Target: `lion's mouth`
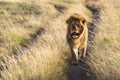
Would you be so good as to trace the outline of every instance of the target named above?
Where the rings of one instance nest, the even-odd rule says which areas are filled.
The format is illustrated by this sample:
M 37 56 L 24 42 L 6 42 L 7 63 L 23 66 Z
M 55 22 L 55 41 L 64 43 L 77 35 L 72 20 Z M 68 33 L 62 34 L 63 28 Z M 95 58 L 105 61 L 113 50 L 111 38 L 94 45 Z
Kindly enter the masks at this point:
M 72 38 L 78 38 L 80 34 L 75 32 L 71 34 Z

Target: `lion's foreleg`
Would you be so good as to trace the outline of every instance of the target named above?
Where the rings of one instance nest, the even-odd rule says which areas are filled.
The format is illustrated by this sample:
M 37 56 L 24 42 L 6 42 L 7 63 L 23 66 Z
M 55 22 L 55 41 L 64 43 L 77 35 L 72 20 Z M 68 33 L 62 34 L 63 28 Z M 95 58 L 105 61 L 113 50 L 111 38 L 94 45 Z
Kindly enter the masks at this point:
M 86 54 L 87 46 L 86 46 L 82 49 L 81 50 L 82 52 L 81 59 L 84 59 Z
M 80 61 L 82 54 L 81 49 L 79 47 L 78 52 L 78 58 Z
M 76 48 L 71 48 L 71 51 L 72 57 L 74 60 L 73 64 L 78 64 L 78 49 Z

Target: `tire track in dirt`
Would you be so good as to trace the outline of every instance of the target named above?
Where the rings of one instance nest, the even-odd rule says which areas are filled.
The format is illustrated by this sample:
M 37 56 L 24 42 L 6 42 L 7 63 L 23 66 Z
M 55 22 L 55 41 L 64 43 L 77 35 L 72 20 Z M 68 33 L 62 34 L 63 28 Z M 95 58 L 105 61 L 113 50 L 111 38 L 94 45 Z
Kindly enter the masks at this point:
M 94 80 L 95 76 L 94 75 L 91 71 L 90 67 L 89 66 L 86 62 L 87 59 L 85 59 L 84 63 L 83 61 L 80 61 L 78 65 L 70 65 L 70 67 L 68 71 L 68 76 L 69 80 Z M 92 13 L 92 22 L 88 24 L 88 31 L 89 29 L 88 35 L 89 33 L 88 37 L 89 38 L 88 41 L 90 44 L 94 38 L 95 34 L 94 33 L 95 31 L 94 30 L 96 26 L 96 23 L 98 23 L 99 16 L 100 10 L 99 8 L 96 8 L 90 5 L 86 5 L 86 6 Z M 88 46 L 86 58 L 90 58 L 89 57 L 90 54 L 89 53 L 91 50 L 90 46 L 89 48 Z

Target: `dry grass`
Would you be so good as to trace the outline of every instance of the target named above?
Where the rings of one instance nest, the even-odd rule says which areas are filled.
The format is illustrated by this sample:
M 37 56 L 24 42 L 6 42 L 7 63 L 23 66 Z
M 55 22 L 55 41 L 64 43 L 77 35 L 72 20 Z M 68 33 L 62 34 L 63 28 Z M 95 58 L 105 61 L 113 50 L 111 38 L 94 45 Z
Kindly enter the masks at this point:
M 44 2 L 40 3 L 41 4 L 31 3 L 18 3 L 17 1 L 13 3 L 9 2 L 0 2 L 0 9 L 1 7 L 0 14 L 0 19 L 1 17 L 0 26 L 1 30 L 0 31 L 0 48 L 5 50 L 1 50 L 0 52 L 5 54 L 0 54 L 0 56 L 10 55 L 12 54 L 8 54 L 14 52 L 16 50 L 20 49 L 22 44 L 22 46 L 23 46 L 27 44 L 29 40 L 33 39 L 34 37 L 41 28 L 45 29 L 45 26 L 50 22 L 48 21 L 52 20 L 60 14 L 60 13 L 54 6 L 54 3 L 55 2 L 48 3 Z M 63 7 L 63 10 L 65 6 L 61 4 L 58 5 Z
M 86 9 L 81 0 L 56 0 L 45 0 L 30 0 L 32 1 L 24 0 L 8 0 L 9 2 L 8 3 L 4 2 L 0 3 L 0 20 L 1 18 L 0 25 L 0 55 L 1 59 L 0 64 L 5 68 L 0 67 L 1 71 L 2 70 L 0 79 L 5 80 L 68 80 L 67 75 L 68 63 L 67 61 L 70 57 L 70 51 L 66 42 L 66 26 L 65 21 L 71 14 L 76 13 L 74 12 L 79 13 L 84 16 L 87 20 L 88 21 L 90 21 L 91 14 L 89 10 Z M 119 51 L 120 47 L 119 43 L 120 37 L 119 38 L 120 30 L 120 22 L 119 24 L 120 16 L 119 12 L 120 10 L 120 1 L 118 0 L 99 0 L 95 1 L 93 0 L 88 4 L 94 4 L 98 7 L 101 7 L 100 18 L 100 19 L 95 29 L 95 35 L 94 41 L 91 42 L 93 43 L 88 45 L 91 47 L 91 52 L 87 62 L 95 76 L 93 80 L 118 80 L 120 79 L 119 74 L 120 76 L 120 63 L 119 65 L 120 59 Z M 32 41 L 30 45 L 26 43 L 31 39 L 31 34 L 34 35 L 36 31 L 41 28 L 45 28 L 45 33 L 38 37 L 37 38 L 32 44 Z M 21 50 L 18 56 L 16 56 L 12 55 L 14 51 L 20 49 L 21 45 L 25 44 L 23 45 L 27 44 L 28 48 L 26 49 Z M 65 10 L 61 11 L 62 8 L 65 8 Z M 7 68 L 6 66 L 4 63 L 7 63 Z M 11 57 L 9 56 L 4 56 L 7 55 L 11 55 Z M 50 11 L 47 10 L 49 9 Z M 14 58 L 16 57 L 17 59 Z
M 120 19 L 120 13 L 119 15 L 120 6 L 119 8 L 120 1 L 118 0 L 97 0 L 99 1 L 95 2 L 97 5 L 97 6 L 101 7 L 100 15 L 100 19 L 98 24 L 96 25 L 95 34 L 96 35 L 94 40 L 92 44 L 90 46 L 92 47 L 90 58 L 88 62 L 88 63 L 91 67 L 91 68 L 94 73 L 96 77 L 96 79 L 94 80 L 119 80 L 120 78 L 120 63 L 119 65 L 120 61 L 120 57 L 119 59 L 120 55 L 119 53 L 120 47 L 119 41 L 120 39 L 120 21 L 119 23 Z
M 9 26 L 9 24 L 13 25 L 12 27 L 5 27 L 7 28 L 2 30 L 5 31 L 0 33 L 4 33 L 1 39 L 7 39 L 11 44 L 13 39 L 13 42 L 19 41 L 17 42 L 26 41 L 27 36 L 28 38 L 30 37 L 29 34 L 34 32 L 37 28 L 35 27 L 41 27 L 41 24 L 45 30 L 44 34 L 43 34 L 36 39 L 34 43 L 28 44 L 28 48 L 26 49 L 21 50 L 21 51 L 17 57 L 16 55 L 16 60 L 13 54 L 12 57 L 5 57 L 3 56 L 5 60 L 5 64 L 6 62 L 8 66 L 8 70 L 6 67 L 1 73 L 1 79 L 6 80 L 68 80 L 67 75 L 68 64 L 67 60 L 69 59 L 70 55 L 70 54 L 67 43 L 66 42 L 66 29 L 67 27 L 65 23 L 66 19 L 72 14 L 75 13 L 79 13 L 84 16 L 87 20 L 88 21 L 90 21 L 90 17 L 87 15 L 91 15 L 90 11 L 86 9 L 84 5 L 82 5 L 82 2 L 77 3 L 70 1 L 72 2 L 67 3 L 65 3 L 70 0 L 67 0 L 63 0 L 63 2 L 62 2 L 58 0 L 58 2 L 54 2 L 52 3 L 48 1 L 41 4 L 43 7 L 43 14 L 38 16 L 37 16 L 33 14 L 28 16 L 23 13 L 22 18 L 20 14 L 20 20 L 28 20 L 21 24 L 18 23 L 14 24 L 13 24 L 11 18 L 8 18 L 9 21 L 6 21 L 8 25 Z M 52 15 L 53 17 L 56 13 L 56 11 L 51 10 L 51 12 L 48 12 L 48 9 L 52 7 L 53 9 L 53 5 L 57 5 L 61 7 L 63 3 L 67 10 L 62 14 L 61 14 L 57 17 L 51 18 Z M 33 28 L 25 28 L 25 25 L 29 25 L 27 24 L 31 24 Z M 16 49 L 18 43 L 13 43 Z M 5 67 L 4 62 L 4 61 L 0 64 Z M 7 44 L 10 44 L 4 42 L 5 46 Z M 9 35 L 8 38 L 4 37 L 8 35 Z M 19 16 L 14 17 L 17 18 L 19 18 Z M 35 5 L 33 4 L 29 3 L 31 4 L 29 5 Z M 55 13 L 50 13 L 53 11 Z M 77 0 L 77 2 L 80 1 L 78 0 Z M 4 22 L 3 20 L 2 24 Z M 11 46 L 12 45 L 8 46 L 11 47 Z

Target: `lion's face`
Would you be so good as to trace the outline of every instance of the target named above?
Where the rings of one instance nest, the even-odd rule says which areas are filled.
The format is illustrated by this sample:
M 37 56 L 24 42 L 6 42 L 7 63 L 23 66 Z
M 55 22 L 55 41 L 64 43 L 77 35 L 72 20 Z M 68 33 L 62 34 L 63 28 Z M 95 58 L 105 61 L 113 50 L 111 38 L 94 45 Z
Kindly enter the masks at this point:
M 76 19 L 72 20 L 74 21 L 71 21 L 70 25 L 69 23 L 69 28 L 70 34 L 72 38 L 78 38 L 82 32 L 83 30 L 83 28 L 81 24 L 80 25 L 80 20 Z
M 78 14 L 75 14 L 73 15 L 66 21 L 68 25 L 68 31 L 71 37 L 75 39 L 78 38 L 79 38 L 79 37 L 84 30 L 84 27 L 86 22 L 85 18 L 84 18 Z

